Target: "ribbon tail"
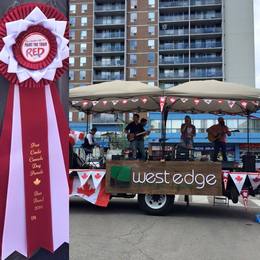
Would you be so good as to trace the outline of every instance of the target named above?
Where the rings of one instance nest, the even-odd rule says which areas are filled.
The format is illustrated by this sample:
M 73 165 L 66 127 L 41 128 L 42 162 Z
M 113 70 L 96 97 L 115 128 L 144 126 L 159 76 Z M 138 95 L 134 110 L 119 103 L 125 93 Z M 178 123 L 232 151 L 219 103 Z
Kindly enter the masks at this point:
M 24 87 L 20 87 L 20 94 L 21 119 L 22 129 L 22 140 L 24 163 L 25 204 L 26 212 L 27 247 L 29 257 L 32 255 L 40 248 L 44 248 L 49 251 L 53 252 L 52 216 L 51 205 L 51 187 L 49 152 L 48 127 L 48 119 L 46 101 L 45 87 L 34 88 Z M 52 158 L 51 161 L 56 159 Z
M 25 204 L 24 177 L 23 153 L 22 148 L 21 118 L 20 111 L 20 106 L 19 87 L 15 84 L 14 94 L 13 117 L 12 123 L 11 142 L 10 164 L 8 185 L 6 207 L 4 227 L 3 233 L 2 252 L 2 259 L 5 259 L 15 251 L 16 251 L 27 257 L 27 250 L 26 227 Z
M 14 85 L 10 85 L 7 100 L 2 128 L 2 132 L 0 138 L 0 148 L 1 146 L 0 153 L 0 246 L 0 256 L 2 255 L 3 235 L 5 216 L 6 202 L 7 194 L 7 190 L 9 171 L 10 154 L 11 146 L 11 141 L 12 121 L 13 104 L 14 94 Z
M 47 109 L 48 131 L 49 155 L 49 162 L 51 181 L 50 185 L 51 187 L 51 198 L 52 218 L 52 222 L 53 240 L 54 250 L 61 246 L 64 242 L 69 242 L 69 193 L 67 179 L 67 172 L 64 161 L 64 157 L 63 148 L 61 140 L 67 140 L 68 135 L 64 136 L 58 126 L 57 119 L 57 113 L 55 113 L 55 104 L 59 98 L 55 99 L 52 96 L 51 88 L 48 84 L 46 87 L 45 85 L 45 90 Z M 64 127 L 63 131 L 67 129 Z

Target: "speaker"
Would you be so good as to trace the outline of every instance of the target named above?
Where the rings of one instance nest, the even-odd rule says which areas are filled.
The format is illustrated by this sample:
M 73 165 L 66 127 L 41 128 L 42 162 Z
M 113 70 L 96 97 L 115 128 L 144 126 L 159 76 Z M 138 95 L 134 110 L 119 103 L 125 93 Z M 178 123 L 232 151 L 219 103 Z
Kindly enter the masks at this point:
M 251 154 L 252 153 L 248 153 L 242 156 L 243 167 L 243 171 L 248 172 L 254 172 L 256 171 L 255 162 L 256 164 L 256 159 L 255 155 Z

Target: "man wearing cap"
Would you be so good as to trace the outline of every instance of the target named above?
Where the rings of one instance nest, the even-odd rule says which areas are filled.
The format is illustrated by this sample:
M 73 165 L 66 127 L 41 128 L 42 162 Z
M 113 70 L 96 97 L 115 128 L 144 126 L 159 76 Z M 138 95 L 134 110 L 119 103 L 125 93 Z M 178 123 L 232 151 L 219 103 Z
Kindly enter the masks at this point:
M 84 139 L 84 144 L 83 142 L 82 146 L 84 149 L 86 153 L 87 154 L 93 153 L 92 152 L 93 149 L 97 144 L 94 139 L 94 137 L 97 131 L 97 128 L 93 127 Z

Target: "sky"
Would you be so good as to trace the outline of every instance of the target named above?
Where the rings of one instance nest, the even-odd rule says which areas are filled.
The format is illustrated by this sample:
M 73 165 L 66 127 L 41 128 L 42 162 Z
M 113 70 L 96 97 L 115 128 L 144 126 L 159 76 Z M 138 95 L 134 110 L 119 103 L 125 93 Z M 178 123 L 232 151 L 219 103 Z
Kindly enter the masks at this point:
M 260 0 L 254 0 L 254 22 L 255 40 L 255 68 L 256 86 L 258 88 L 260 88 Z

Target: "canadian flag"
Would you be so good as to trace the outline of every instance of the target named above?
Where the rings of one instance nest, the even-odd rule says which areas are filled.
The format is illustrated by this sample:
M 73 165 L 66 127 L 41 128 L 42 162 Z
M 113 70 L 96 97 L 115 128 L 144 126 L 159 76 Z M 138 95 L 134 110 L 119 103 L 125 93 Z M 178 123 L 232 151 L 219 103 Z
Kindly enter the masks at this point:
M 242 189 L 246 179 L 247 175 L 247 174 L 236 172 L 238 173 L 230 173 L 230 175 L 239 193 L 240 193 Z
M 260 187 L 260 173 L 258 174 L 252 173 L 250 174 L 249 172 L 248 176 L 252 186 L 253 190 L 257 189 L 258 187 L 259 185 Z
M 230 172 L 228 171 L 223 170 L 222 173 L 222 177 L 224 185 L 224 189 L 226 190 L 227 189 L 228 179 Z
M 78 140 L 83 140 L 85 136 L 86 135 L 82 132 L 71 130 L 70 129 L 69 137 L 69 141 L 71 145 L 76 145 L 74 144 L 78 142 Z
M 110 194 L 106 193 L 105 190 L 105 179 L 103 179 L 98 187 L 96 188 L 95 189 L 93 181 L 90 177 L 87 182 L 82 186 L 81 185 L 80 179 L 76 176 L 73 180 L 73 187 L 70 196 L 78 196 L 82 198 L 95 205 L 103 207 L 107 207 L 110 198 Z

